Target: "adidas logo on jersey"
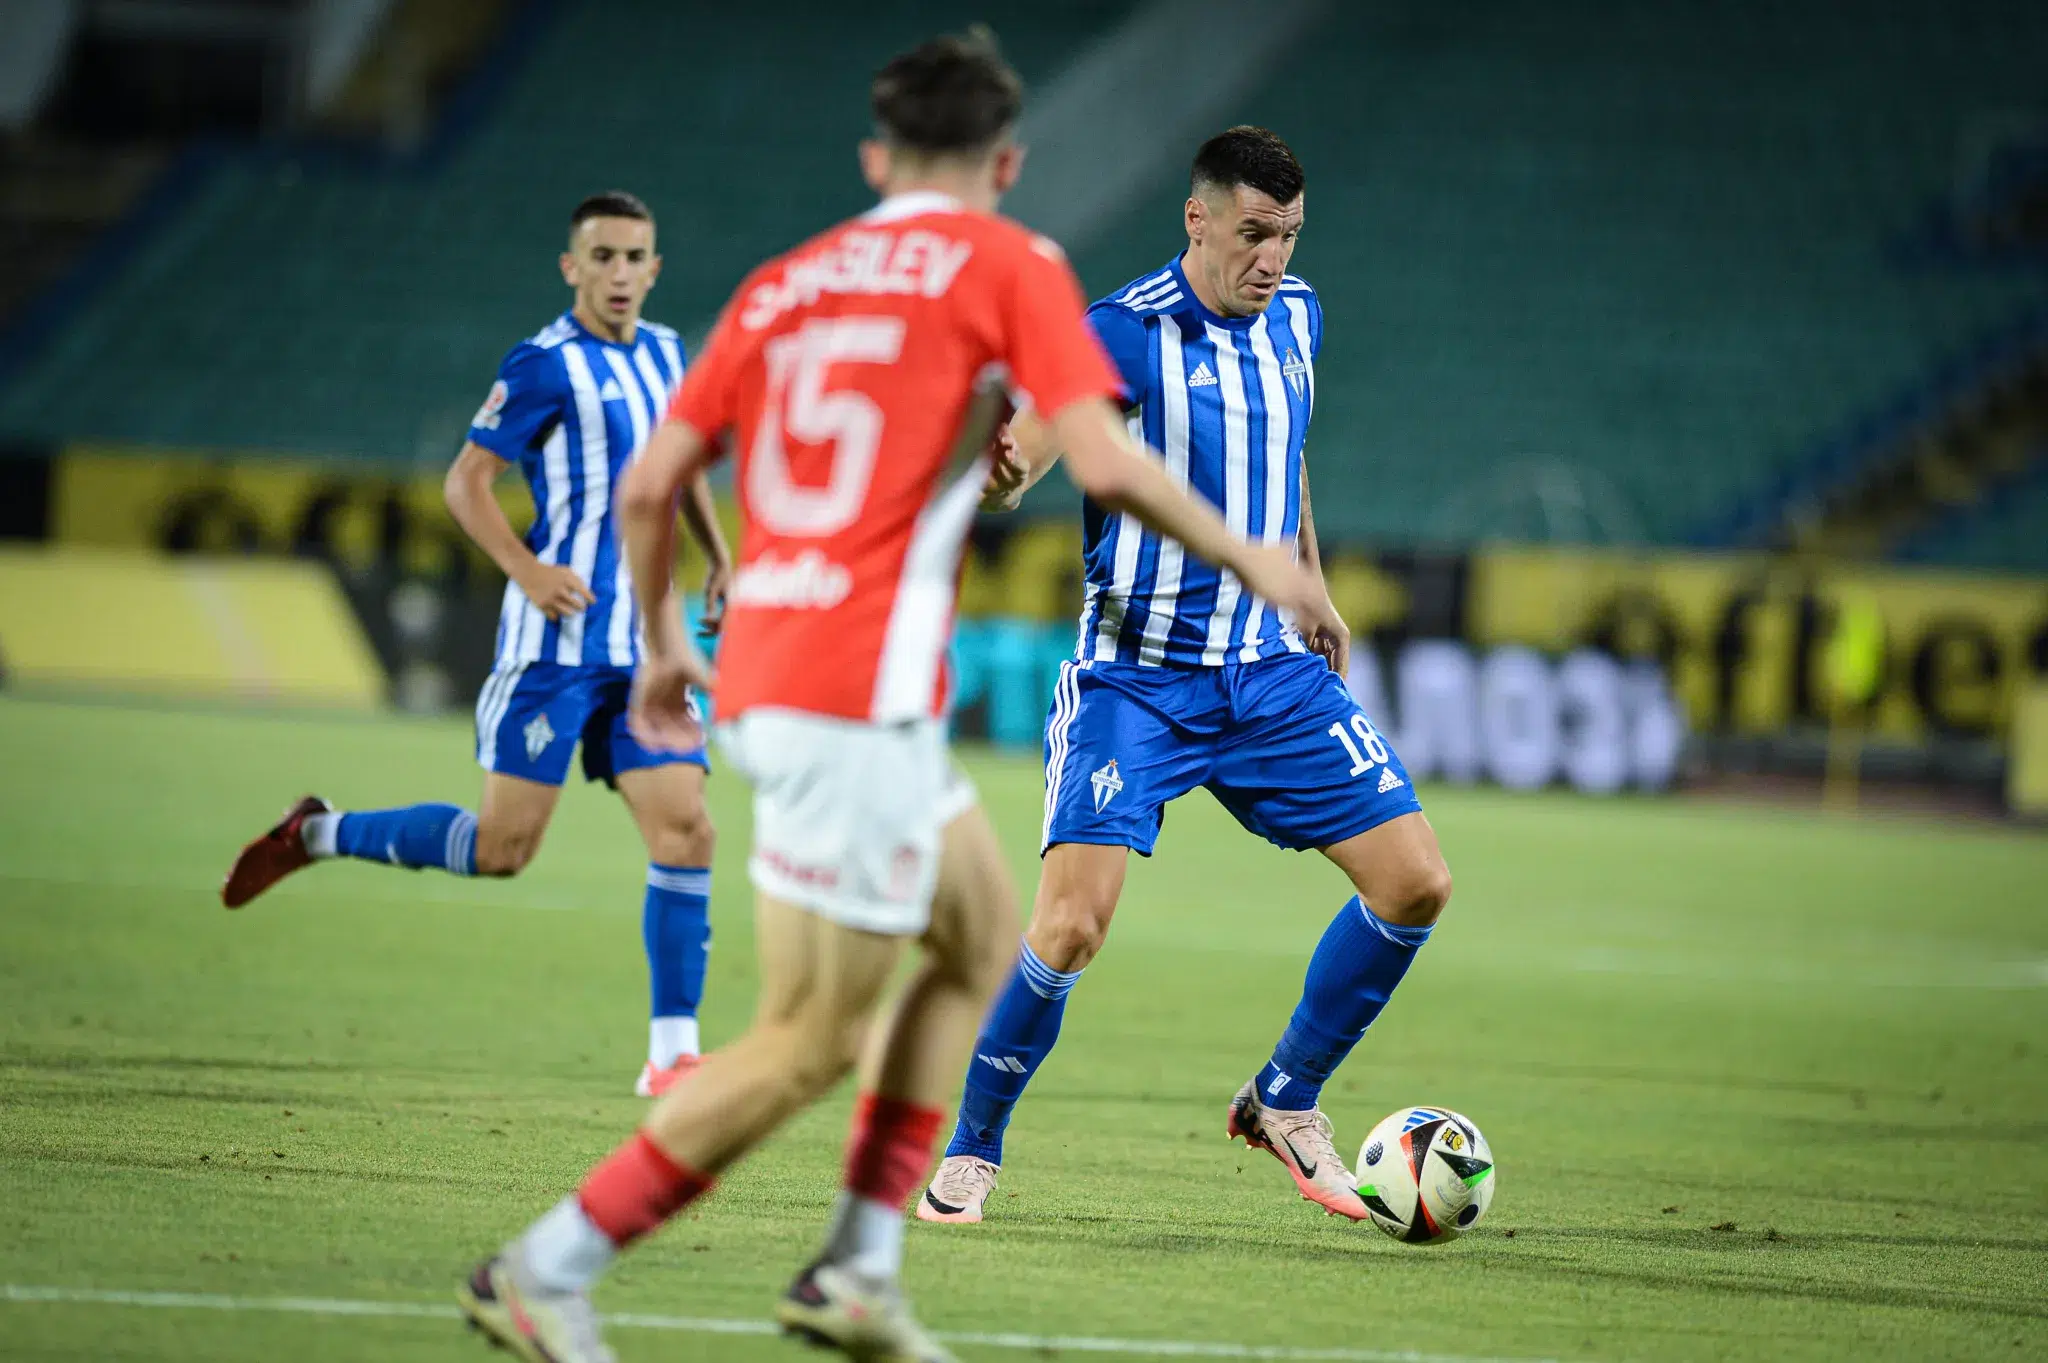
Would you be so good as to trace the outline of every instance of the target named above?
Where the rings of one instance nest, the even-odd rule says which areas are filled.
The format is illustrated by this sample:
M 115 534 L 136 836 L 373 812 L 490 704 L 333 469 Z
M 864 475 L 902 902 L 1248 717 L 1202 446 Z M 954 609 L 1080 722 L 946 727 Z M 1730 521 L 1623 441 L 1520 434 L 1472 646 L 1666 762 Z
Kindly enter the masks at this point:
M 1406 783 L 1389 767 L 1383 769 L 1378 785 L 1378 793 L 1384 794 L 1401 787 Z
M 1201 361 L 1194 372 L 1190 375 L 1187 381 L 1188 387 L 1216 386 L 1220 381 L 1205 361 Z
M 625 396 L 624 390 L 615 377 L 608 377 L 600 389 L 600 400 L 605 401 L 623 400 Z

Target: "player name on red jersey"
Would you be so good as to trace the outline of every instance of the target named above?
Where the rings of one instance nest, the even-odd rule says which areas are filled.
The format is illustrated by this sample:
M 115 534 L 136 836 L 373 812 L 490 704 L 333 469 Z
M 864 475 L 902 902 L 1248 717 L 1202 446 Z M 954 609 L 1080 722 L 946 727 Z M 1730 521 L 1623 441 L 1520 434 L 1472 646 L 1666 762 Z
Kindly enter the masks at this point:
M 901 232 L 877 230 L 851 230 L 819 251 L 790 260 L 778 277 L 761 282 L 749 294 L 739 323 L 746 330 L 759 330 L 793 308 L 809 306 L 825 294 L 916 295 L 928 298 L 942 297 L 973 253 L 973 244 L 920 228 Z

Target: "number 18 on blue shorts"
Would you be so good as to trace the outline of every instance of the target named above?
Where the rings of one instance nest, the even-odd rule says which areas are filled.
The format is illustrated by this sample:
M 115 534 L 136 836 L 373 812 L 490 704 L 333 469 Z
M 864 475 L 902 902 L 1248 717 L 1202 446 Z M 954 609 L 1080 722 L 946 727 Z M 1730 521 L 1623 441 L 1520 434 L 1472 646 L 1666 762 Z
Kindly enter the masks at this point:
M 1063 663 L 1047 725 L 1044 848 L 1060 843 L 1119 845 L 1150 856 L 1163 822 L 1165 804 L 1198 787 L 1207 787 L 1244 827 L 1282 847 L 1296 850 L 1331 846 L 1421 807 L 1400 760 L 1322 657 L 1307 652 L 1214 667 L 1149 666 L 1101 661 Z

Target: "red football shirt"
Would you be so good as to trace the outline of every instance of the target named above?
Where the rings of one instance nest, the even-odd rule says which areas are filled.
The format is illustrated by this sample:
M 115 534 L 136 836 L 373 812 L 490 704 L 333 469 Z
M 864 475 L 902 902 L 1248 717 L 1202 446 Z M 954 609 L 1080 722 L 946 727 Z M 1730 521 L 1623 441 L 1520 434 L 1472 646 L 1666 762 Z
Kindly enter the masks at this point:
M 951 636 L 962 552 L 986 476 L 985 449 L 994 425 L 1014 405 L 1051 417 L 1076 400 L 1117 394 L 1120 381 L 1083 318 L 1082 292 L 1059 247 L 1006 218 L 967 210 L 941 194 L 900 195 L 758 268 L 739 287 L 671 406 L 670 415 L 734 450 L 744 527 L 719 659 L 718 714 L 728 719 L 760 705 L 884 723 L 940 715 L 946 706 L 945 652 Z

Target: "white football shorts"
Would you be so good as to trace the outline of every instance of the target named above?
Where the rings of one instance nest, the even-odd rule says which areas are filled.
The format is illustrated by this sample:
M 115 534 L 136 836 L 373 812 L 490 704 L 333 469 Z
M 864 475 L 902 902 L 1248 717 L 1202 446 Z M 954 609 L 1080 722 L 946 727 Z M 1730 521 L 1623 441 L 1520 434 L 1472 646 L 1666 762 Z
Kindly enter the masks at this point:
M 928 927 L 944 828 L 977 802 L 974 786 L 950 758 L 943 721 L 928 719 L 883 725 L 765 706 L 750 710 L 715 730 L 727 762 L 754 787 L 754 843 L 749 865 L 752 882 L 760 892 L 852 928 L 888 935 L 918 936 Z

